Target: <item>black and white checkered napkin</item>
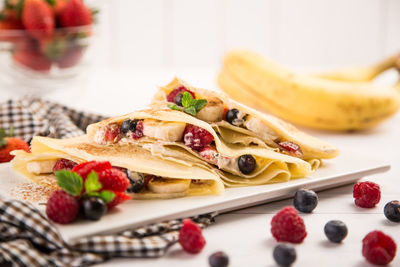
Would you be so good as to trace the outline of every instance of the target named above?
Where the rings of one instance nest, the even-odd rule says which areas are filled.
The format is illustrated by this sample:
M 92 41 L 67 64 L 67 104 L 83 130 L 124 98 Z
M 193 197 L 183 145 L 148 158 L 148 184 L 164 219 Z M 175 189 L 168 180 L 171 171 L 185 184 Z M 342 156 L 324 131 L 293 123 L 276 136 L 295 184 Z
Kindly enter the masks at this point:
M 178 232 L 182 224 L 182 220 L 173 220 L 136 229 L 128 229 L 115 235 L 102 235 L 83 238 L 71 243 L 66 243 L 60 235 L 55 227 L 43 214 L 30 204 L 17 200 L 5 200 L 0 198 L 0 266 L 27 266 L 83 266 L 98 263 L 114 257 L 159 257 L 165 254 L 168 248 L 177 242 Z M 18 100 L 11 100 L 0 104 L 0 128 L 14 128 L 14 135 L 28 141 L 35 135 L 49 136 L 57 138 L 65 138 L 82 135 L 88 125 L 105 118 L 101 116 L 77 111 L 61 105 L 36 98 L 26 98 Z M 191 218 L 203 228 L 211 224 L 214 220 L 216 213 L 198 216 Z

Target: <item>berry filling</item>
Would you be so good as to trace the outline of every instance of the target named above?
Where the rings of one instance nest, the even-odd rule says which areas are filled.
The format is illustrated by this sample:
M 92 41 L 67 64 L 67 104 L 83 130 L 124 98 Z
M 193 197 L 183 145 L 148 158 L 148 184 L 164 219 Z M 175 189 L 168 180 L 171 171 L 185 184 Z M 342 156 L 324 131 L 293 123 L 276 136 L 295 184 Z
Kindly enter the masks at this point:
M 200 151 L 205 147 L 206 147 L 212 143 L 214 139 L 213 135 L 206 130 L 197 126 L 189 124 L 188 124 L 185 129 L 183 135 L 183 141 L 185 145 L 196 151 Z
M 67 170 L 71 170 L 78 164 L 73 161 L 66 159 L 59 159 L 56 163 L 53 168 L 53 172 L 58 171 L 63 169 Z
M 172 102 L 178 105 L 178 106 L 182 106 L 182 96 L 184 92 L 187 92 L 191 94 L 194 100 L 195 98 L 195 94 L 189 90 L 184 86 L 179 86 L 179 87 L 173 90 L 168 94 L 167 99 L 168 102 Z
M 104 141 L 110 143 L 115 143 L 119 141 L 122 137 L 119 125 L 117 124 L 109 124 L 104 131 Z
M 282 142 L 279 142 L 278 145 L 281 151 L 281 152 L 289 154 L 289 155 L 301 158 L 303 155 L 302 151 L 299 145 L 296 144 L 292 142 L 286 141 Z

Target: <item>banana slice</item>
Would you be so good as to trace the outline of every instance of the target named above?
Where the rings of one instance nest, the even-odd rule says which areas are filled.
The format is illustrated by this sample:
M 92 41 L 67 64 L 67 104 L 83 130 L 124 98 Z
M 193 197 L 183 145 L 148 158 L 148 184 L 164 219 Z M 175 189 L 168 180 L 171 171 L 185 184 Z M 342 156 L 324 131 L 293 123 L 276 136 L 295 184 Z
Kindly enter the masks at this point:
M 58 160 L 44 160 L 40 161 L 32 161 L 27 163 L 26 166 L 28 172 L 35 174 L 40 174 L 51 173 L 53 172 L 53 168 L 57 161 Z
M 214 98 L 208 100 L 208 103 L 197 113 L 196 117 L 201 120 L 203 120 L 209 122 L 214 122 L 221 121 L 223 116 L 224 108 L 223 102 L 218 98 L 214 97 Z
M 186 126 L 186 124 L 185 123 L 177 122 L 162 122 L 154 120 L 144 120 L 143 125 L 143 133 L 145 136 L 152 137 L 156 139 L 161 140 L 172 142 L 180 141 L 182 138 L 184 130 Z
M 177 193 L 184 192 L 189 189 L 189 188 L 191 181 L 190 179 L 182 179 L 160 178 L 155 178 L 150 180 L 148 184 L 148 188 L 153 192 L 158 193 Z

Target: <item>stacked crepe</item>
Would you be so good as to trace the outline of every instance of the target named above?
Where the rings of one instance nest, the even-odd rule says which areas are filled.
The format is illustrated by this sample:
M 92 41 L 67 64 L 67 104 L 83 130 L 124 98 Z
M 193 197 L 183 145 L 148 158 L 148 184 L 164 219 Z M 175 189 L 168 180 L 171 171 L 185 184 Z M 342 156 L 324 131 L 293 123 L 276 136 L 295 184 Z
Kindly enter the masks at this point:
M 335 157 L 338 153 L 337 149 L 331 145 L 306 134 L 300 131 L 293 126 L 279 119 L 244 106 L 219 93 L 194 87 L 176 78 L 165 87 L 160 87 L 149 108 L 105 120 L 88 126 L 87 135 L 76 138 L 60 140 L 42 137 L 34 137 L 31 147 L 32 155 L 18 150 L 13 161 L 13 168 L 34 181 L 42 180 L 37 178 L 47 174 L 52 180 L 52 168 L 58 159 L 68 159 L 78 163 L 91 160 L 110 161 L 113 166 L 126 169 L 133 176 L 153 176 L 143 189 L 132 194 L 136 198 L 166 198 L 196 195 L 219 194 L 227 187 L 236 187 L 281 182 L 308 176 L 320 166 L 321 160 Z

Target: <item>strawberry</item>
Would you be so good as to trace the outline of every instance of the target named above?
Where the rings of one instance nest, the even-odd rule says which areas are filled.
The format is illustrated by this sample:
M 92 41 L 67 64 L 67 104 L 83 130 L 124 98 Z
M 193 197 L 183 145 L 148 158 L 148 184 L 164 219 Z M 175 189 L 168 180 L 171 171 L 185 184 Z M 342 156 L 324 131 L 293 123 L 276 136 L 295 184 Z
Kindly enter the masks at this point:
M 4 129 L 0 129 L 0 163 L 8 162 L 12 160 L 14 156 L 9 154 L 11 151 L 16 150 L 23 150 L 27 152 L 31 152 L 30 151 L 29 145 L 23 140 L 18 138 L 10 137 L 6 137 L 11 134 L 10 133 L 7 135 Z
M 79 63 L 83 54 L 82 48 L 80 47 L 74 47 L 67 50 L 67 51 L 58 62 L 58 66 L 61 68 L 69 68 L 74 66 Z
M 52 8 L 46 1 L 42 0 L 26 0 L 23 8 L 22 15 L 22 22 L 25 28 L 29 31 L 31 35 L 37 38 L 41 38 L 44 36 L 50 36 L 54 32 L 55 24 L 55 19 Z
M 92 15 L 91 11 L 87 8 L 81 0 L 69 0 L 66 4 L 64 8 L 62 10 L 59 15 L 59 20 L 62 27 L 74 27 L 79 26 L 90 25 L 92 22 Z
M 122 192 L 114 191 L 115 196 L 113 200 L 107 204 L 108 209 L 110 209 L 130 199 L 130 196 Z
M 25 66 L 26 67 L 32 70 L 43 72 L 47 72 L 50 71 L 51 67 L 51 61 L 45 56 L 39 52 L 38 51 L 22 49 L 20 50 L 18 49 L 14 52 L 13 57 L 14 61 Z
M 0 31 L 3 30 L 9 30 L 22 29 L 23 27 L 19 20 L 7 19 L 5 20 L 0 20 Z

